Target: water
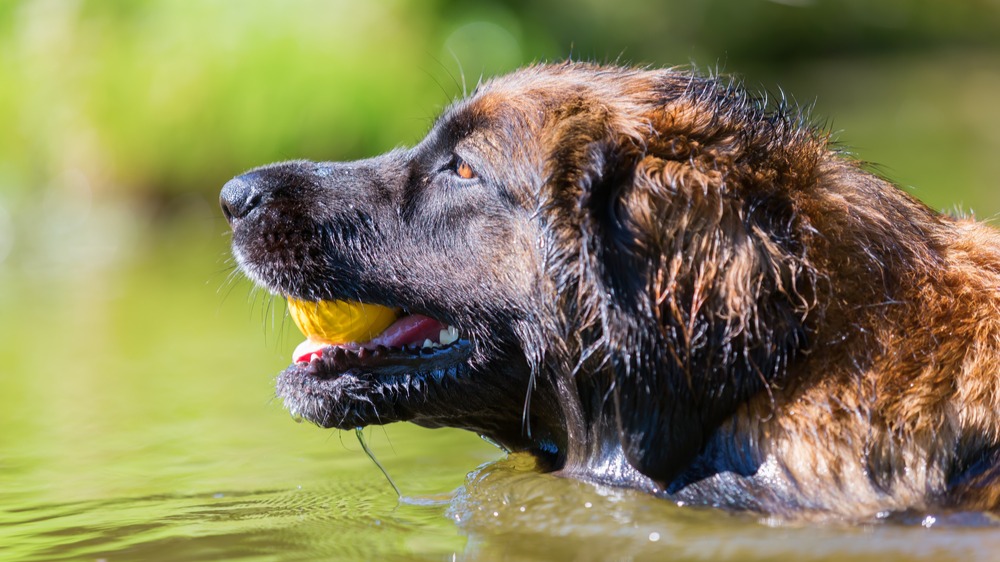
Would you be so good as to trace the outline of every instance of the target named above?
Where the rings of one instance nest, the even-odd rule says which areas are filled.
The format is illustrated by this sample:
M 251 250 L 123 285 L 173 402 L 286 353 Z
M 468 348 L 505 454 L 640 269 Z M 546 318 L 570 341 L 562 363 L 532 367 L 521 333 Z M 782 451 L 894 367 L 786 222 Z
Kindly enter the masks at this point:
M 936 521 L 929 525 L 793 526 L 705 509 L 684 508 L 634 492 L 593 486 L 538 473 L 529 458 L 503 455 L 473 435 L 457 431 L 427 430 L 406 424 L 364 430 L 369 447 L 404 494 L 401 502 L 350 432 L 332 432 L 293 422 L 273 397 L 273 375 L 283 368 L 298 337 L 279 304 L 228 276 L 225 226 L 207 203 L 186 221 L 145 227 L 130 223 L 128 209 L 93 210 L 64 230 L 20 213 L 13 249 L 0 271 L 0 560 L 561 560 L 838 560 L 992 560 L 1000 550 L 1000 531 L 992 527 L 959 527 Z

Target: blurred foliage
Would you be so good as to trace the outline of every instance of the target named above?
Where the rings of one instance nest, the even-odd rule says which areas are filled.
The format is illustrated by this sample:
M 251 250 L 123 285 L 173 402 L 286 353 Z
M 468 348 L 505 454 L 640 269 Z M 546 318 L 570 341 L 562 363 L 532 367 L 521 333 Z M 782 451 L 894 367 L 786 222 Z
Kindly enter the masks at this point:
M 850 55 L 868 55 L 879 52 L 922 51 L 944 47 L 974 47 L 995 46 L 999 44 L 1000 3 L 995 0 L 963 0 L 956 2 L 933 0 L 673 0 L 660 2 L 588 0 L 513 0 L 508 3 L 529 21 L 545 22 L 545 29 L 560 45 L 576 43 L 580 56 L 603 59 L 621 52 L 625 57 L 665 63 L 665 56 L 684 63 L 689 57 L 708 64 L 720 61 L 743 65 L 773 65 L 813 58 Z M 455 7 L 462 5 L 461 1 L 452 1 Z
M 521 0 L 462 2 L 456 0 L 294 1 L 36 0 L 0 2 L 0 121 L 0 204 L 16 209 L 46 193 L 168 203 L 191 196 L 212 201 L 220 183 L 246 168 L 283 158 L 346 159 L 375 153 L 418 139 L 439 109 L 482 77 L 534 61 L 567 57 L 669 65 L 689 63 L 746 74 L 769 86 L 791 83 L 818 97 L 801 73 L 829 60 L 865 60 L 892 55 L 917 59 L 940 52 L 997 53 L 1000 46 L 1000 1 L 943 2 L 935 0 L 674 0 L 652 3 L 641 0 Z M 832 88 L 849 85 L 843 72 Z

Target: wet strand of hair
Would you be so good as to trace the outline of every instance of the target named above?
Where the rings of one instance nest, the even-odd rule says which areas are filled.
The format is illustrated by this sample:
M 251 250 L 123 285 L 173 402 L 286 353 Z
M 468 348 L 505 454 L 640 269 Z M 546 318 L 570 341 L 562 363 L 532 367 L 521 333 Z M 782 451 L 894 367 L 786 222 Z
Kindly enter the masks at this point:
M 361 446 L 364 451 L 369 458 L 382 473 L 397 495 L 397 499 L 401 501 L 402 499 L 402 495 L 400 490 L 394 482 L 383 466 L 382 466 L 368 446 L 362 431 L 363 427 L 356 427 L 355 429 L 356 435 Z

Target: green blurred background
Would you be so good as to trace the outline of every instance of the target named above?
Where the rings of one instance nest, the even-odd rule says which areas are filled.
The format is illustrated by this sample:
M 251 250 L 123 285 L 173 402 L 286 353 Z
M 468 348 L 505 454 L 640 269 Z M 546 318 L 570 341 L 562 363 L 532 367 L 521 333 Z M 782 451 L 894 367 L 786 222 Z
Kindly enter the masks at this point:
M 436 112 L 459 92 L 461 75 L 470 86 L 478 79 L 534 61 L 572 58 L 660 65 L 693 65 L 743 76 L 750 87 L 774 92 L 779 88 L 804 105 L 817 104 L 817 111 L 861 157 L 878 162 L 938 207 L 958 202 L 992 213 L 1000 207 L 988 186 L 996 171 L 1000 31 L 1000 4 L 995 0 L 809 0 L 579 1 L 557 0 L 457 2 L 444 0 L 316 1 L 74 1 L 0 2 L 0 201 L 10 214 L 49 205 L 128 203 L 147 216 L 210 212 L 218 185 L 245 168 L 284 158 L 345 159 L 376 153 L 419 138 Z M 32 220 L 29 228 L 12 216 L 18 230 L 36 231 L 40 226 Z
M 284 315 L 282 303 L 250 288 L 228 261 L 228 229 L 217 207 L 217 191 L 227 179 L 253 166 L 288 158 L 344 161 L 418 141 L 440 110 L 479 79 L 535 61 L 580 59 L 695 68 L 739 75 L 749 87 L 814 107 L 816 122 L 835 131 L 840 143 L 934 207 L 991 219 L 1000 209 L 1000 0 L 501 0 L 470 2 L 435 0 L 132 1 L 0 0 L 0 544 L 20 544 L 23 559 L 141 552 L 211 519 L 198 510 L 235 491 L 257 499 L 261 491 L 364 482 L 369 488 L 342 497 L 363 515 L 394 505 L 364 503 L 384 483 L 347 438 L 290 423 L 273 397 L 273 374 L 284 367 L 298 336 Z M 405 491 L 444 492 L 461 483 L 466 470 L 499 454 L 470 435 L 400 426 L 372 433 L 373 445 Z M 427 550 L 446 554 L 462 542 L 437 510 L 425 520 L 408 512 L 389 541 L 378 537 L 362 544 L 408 553 L 415 534 L 443 538 Z M 197 542 L 204 548 L 187 554 L 238 557 L 238 552 Z M 207 535 L 248 533 L 249 529 L 198 528 Z M 108 507 L 110 500 L 137 509 L 121 515 Z M 267 497 L 269 514 L 289 501 Z M 368 516 L 340 524 L 370 528 Z M 68 518 L 67 513 L 84 513 L 97 525 Z M 111 531 L 138 524 L 129 534 Z

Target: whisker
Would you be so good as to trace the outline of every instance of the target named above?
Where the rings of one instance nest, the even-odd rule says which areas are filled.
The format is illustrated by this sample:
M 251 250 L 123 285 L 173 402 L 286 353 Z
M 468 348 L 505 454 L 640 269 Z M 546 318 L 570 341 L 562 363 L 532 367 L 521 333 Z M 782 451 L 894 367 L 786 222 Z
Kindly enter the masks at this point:
M 466 79 L 463 66 L 459 58 L 455 52 L 449 47 L 449 53 L 452 57 L 458 67 L 461 80 L 461 87 L 463 98 L 468 96 Z M 454 76 L 452 76 L 452 77 L 454 81 Z

